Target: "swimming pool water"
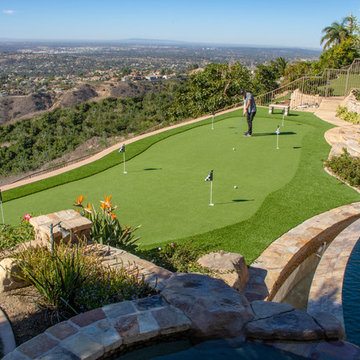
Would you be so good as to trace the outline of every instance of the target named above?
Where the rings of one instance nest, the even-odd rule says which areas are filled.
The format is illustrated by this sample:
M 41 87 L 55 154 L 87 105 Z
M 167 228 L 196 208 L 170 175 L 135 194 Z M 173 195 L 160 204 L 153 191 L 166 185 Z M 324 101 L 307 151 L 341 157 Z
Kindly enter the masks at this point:
M 225 340 L 207 341 L 196 345 L 192 345 L 186 340 L 160 344 L 143 348 L 121 356 L 116 360 L 204 360 L 279 360 L 299 360 L 303 358 L 277 350 L 269 346 L 257 343 L 242 342 L 237 344 L 234 340 L 229 340 Z
M 343 297 L 343 312 L 346 336 L 348 341 L 360 346 L 360 240 L 358 240 L 349 258 L 345 272 L 342 297 Z

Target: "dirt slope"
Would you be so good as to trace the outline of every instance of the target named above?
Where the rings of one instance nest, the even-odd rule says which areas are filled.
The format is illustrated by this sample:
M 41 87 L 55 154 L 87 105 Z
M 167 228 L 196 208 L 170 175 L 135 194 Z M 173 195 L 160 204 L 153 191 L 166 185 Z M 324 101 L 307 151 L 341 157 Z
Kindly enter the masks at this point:
M 142 95 L 146 92 L 154 90 L 154 84 L 150 83 L 128 83 L 122 82 L 110 83 L 92 84 L 81 83 L 74 88 L 57 95 L 53 95 L 46 93 L 39 93 L 23 96 L 12 96 L 0 97 L 0 125 L 19 120 L 25 119 L 48 110 L 54 110 L 58 108 L 66 108 L 86 102 L 99 100 L 108 97 L 113 97 L 122 98 Z

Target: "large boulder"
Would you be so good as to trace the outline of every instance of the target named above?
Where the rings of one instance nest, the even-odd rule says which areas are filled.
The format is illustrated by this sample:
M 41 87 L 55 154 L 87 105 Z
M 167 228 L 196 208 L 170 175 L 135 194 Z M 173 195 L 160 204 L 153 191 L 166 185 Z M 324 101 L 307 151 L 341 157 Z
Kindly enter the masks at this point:
M 22 280 L 21 280 L 16 276 L 20 274 L 20 268 L 19 268 L 17 260 L 13 258 L 6 258 L 0 261 L 0 292 L 4 292 L 12 290 L 18 288 L 24 287 L 28 285 L 28 283 Z
M 246 298 L 221 280 L 198 274 L 183 274 L 179 273 L 170 278 L 167 283 L 161 294 L 169 303 L 182 310 L 192 323 L 192 327 L 195 332 L 195 336 L 202 337 L 209 337 L 222 338 L 239 336 L 243 335 L 243 329 L 245 324 L 253 318 L 253 314 L 250 306 Z
M 254 320 L 257 320 L 267 318 L 294 310 L 294 307 L 290 305 L 282 303 L 273 302 L 258 300 L 251 302 L 251 306 L 254 313 Z
M 282 312 L 270 317 L 257 320 L 251 322 L 246 325 L 246 335 L 248 339 L 267 340 L 309 341 L 315 341 L 325 339 L 325 334 L 322 328 L 314 320 L 310 315 L 303 311 L 293 310 L 294 311 Z
M 211 271 L 211 276 L 221 279 L 227 283 L 228 285 L 241 292 L 249 279 L 249 275 L 247 266 L 244 258 L 241 254 L 226 252 L 222 250 L 218 252 L 212 252 L 203 256 L 197 261 L 199 265 Z

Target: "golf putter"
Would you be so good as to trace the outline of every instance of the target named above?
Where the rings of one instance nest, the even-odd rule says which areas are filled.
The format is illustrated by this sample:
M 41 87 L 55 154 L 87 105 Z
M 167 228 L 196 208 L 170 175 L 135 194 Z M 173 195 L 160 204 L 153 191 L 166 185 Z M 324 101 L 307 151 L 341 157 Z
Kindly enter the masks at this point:
M 240 129 L 241 124 L 243 119 L 244 119 L 244 115 L 243 115 L 239 123 L 238 127 L 235 132 L 235 134 L 238 134 L 238 132 Z

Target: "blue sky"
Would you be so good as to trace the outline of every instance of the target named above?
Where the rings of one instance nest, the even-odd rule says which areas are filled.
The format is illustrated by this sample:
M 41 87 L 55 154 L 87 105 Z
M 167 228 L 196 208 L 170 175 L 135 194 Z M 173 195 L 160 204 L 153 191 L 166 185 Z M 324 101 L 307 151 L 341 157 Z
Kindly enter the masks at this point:
M 0 38 L 19 39 L 118 40 L 133 38 L 157 39 L 230 44 L 316 48 L 320 48 L 321 29 L 335 21 L 340 21 L 351 12 L 360 19 L 360 2 L 353 0 L 336 1 L 332 0 L 218 0 L 74 0 L 0 0 Z

